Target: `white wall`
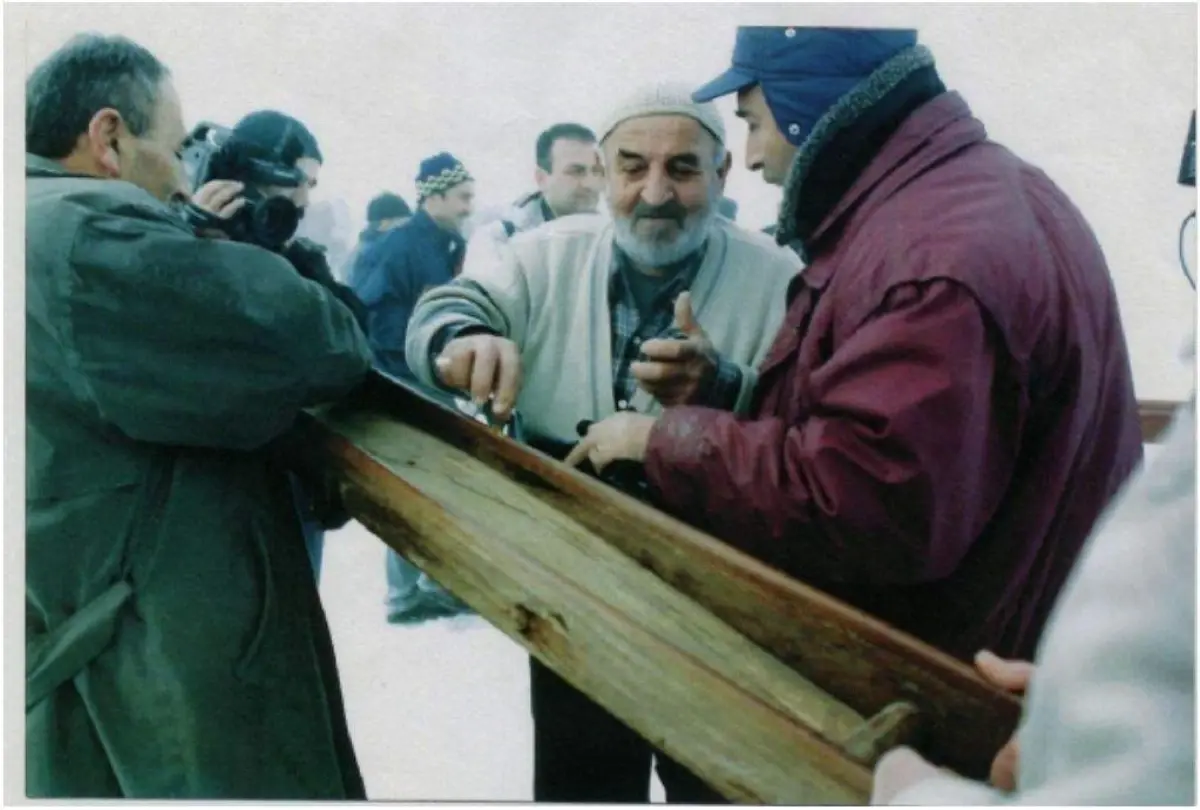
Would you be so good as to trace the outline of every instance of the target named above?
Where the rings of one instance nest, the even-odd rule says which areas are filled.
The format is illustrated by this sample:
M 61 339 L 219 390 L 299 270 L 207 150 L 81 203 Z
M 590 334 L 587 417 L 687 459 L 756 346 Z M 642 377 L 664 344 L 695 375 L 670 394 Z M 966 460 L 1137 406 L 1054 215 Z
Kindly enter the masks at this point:
M 369 198 L 386 186 L 412 198 L 412 179 L 420 158 L 445 148 L 456 153 L 477 176 L 482 204 L 507 202 L 532 185 L 533 142 L 539 130 L 558 120 L 576 119 L 593 126 L 633 84 L 662 76 L 703 82 L 727 66 L 737 23 L 915 26 L 936 55 L 945 83 L 964 94 L 993 136 L 1047 171 L 1069 192 L 1093 224 L 1113 268 L 1133 356 L 1140 397 L 1182 399 L 1191 388 L 1193 373 L 1176 359 L 1193 328 L 1195 299 L 1177 267 L 1176 236 L 1180 220 L 1194 208 L 1194 194 L 1173 185 L 1189 113 L 1196 105 L 1196 8 L 1194 4 L 1081 5 L 596 5 L 140 5 L 14 5 L 6 10 L 9 44 L 27 53 L 27 70 L 77 30 L 123 33 L 147 45 L 174 70 L 189 123 L 208 118 L 231 123 L 253 108 L 278 107 L 308 122 L 328 155 L 321 193 L 346 199 L 359 219 Z M 773 220 L 779 193 L 739 165 L 728 184 L 743 225 L 759 227 Z M 723 101 L 736 161 L 745 129 Z

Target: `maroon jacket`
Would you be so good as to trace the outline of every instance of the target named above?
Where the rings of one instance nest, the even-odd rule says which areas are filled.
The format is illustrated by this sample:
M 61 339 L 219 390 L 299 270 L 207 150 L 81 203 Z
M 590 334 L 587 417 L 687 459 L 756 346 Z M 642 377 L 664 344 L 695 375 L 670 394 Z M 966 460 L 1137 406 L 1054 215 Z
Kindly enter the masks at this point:
M 670 408 L 652 432 L 645 466 L 660 504 L 726 541 L 961 658 L 984 648 L 1030 659 L 1050 609 L 1083 543 L 1103 509 L 1143 456 L 1130 364 L 1113 287 L 1099 244 L 1078 210 L 1044 174 L 991 141 L 958 94 L 946 93 L 923 105 L 901 125 L 817 230 L 836 237 L 791 286 L 786 321 L 765 361 L 749 417 L 692 407 Z

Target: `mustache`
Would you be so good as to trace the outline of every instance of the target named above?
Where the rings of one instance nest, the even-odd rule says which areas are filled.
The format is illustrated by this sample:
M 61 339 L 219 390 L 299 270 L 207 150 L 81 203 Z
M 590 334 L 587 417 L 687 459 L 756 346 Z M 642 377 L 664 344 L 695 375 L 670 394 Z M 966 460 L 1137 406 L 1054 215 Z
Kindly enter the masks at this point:
M 686 219 L 687 211 L 682 204 L 675 200 L 670 200 L 660 205 L 652 205 L 639 201 L 630 214 L 634 220 L 645 218 L 673 219 L 680 223 Z

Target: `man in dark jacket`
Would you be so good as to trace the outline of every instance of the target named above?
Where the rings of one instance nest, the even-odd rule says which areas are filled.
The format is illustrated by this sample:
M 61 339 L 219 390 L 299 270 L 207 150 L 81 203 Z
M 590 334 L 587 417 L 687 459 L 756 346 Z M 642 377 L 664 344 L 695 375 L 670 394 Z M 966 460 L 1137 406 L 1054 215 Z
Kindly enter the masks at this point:
M 407 223 L 385 234 L 360 257 L 361 267 L 353 282 L 354 290 L 368 309 L 368 332 L 377 367 L 388 374 L 416 383 L 404 356 L 408 324 L 418 299 L 425 290 L 450 282 L 461 270 L 466 245 L 461 232 L 474 207 L 474 181 L 461 162 L 445 151 L 423 161 L 416 179 L 419 212 Z M 468 607 L 391 549 L 386 551 L 388 588 L 387 613 L 389 623 L 410 624 L 469 612 Z
M 384 236 L 387 232 L 408 222 L 412 216 L 411 209 L 401 196 L 388 192 L 384 192 L 372 199 L 367 207 L 367 224 L 359 236 L 357 245 L 345 264 L 342 277 L 352 288 L 358 283 L 362 264 L 361 260 L 364 254 Z
M 623 413 L 594 428 L 571 460 L 590 457 L 601 466 L 616 458 L 642 459 L 658 503 L 733 544 L 967 661 L 983 647 L 1008 657 L 1030 657 L 1056 597 L 1100 511 L 1142 459 L 1141 435 L 1130 365 L 1114 289 L 1100 246 L 1078 210 L 1043 173 L 990 140 L 961 97 L 943 87 L 930 54 L 911 31 L 743 27 L 738 34 L 732 69 L 696 94 L 707 99 L 737 91 L 740 116 L 751 122 L 746 162 L 785 187 L 776 241 L 800 240 L 808 267 L 789 289 L 789 314 L 762 367 L 751 411 L 746 419 L 704 408 L 672 407 L 658 420 Z
M 246 243 L 197 237 L 169 202 L 186 195 L 178 153 L 185 135 L 180 107 L 166 68 L 151 54 L 126 39 L 88 36 L 75 39 L 34 70 L 26 87 L 26 387 L 26 793 L 38 798 L 239 799 L 345 800 L 366 798 L 346 725 L 334 653 L 276 444 L 304 407 L 334 400 L 357 386 L 369 369 L 369 347 L 349 308 L 277 255 Z M 219 204 L 208 187 L 194 197 L 216 214 L 228 214 L 232 197 Z
M 418 212 L 408 223 L 387 233 L 362 255 L 362 270 L 351 286 L 368 309 L 369 334 L 377 365 L 388 374 L 410 380 L 414 379 L 405 359 L 404 350 L 408 322 L 417 300 L 425 289 L 449 282 L 461 269 L 465 248 L 462 229 L 472 211 L 474 196 L 474 181 L 462 164 L 449 153 L 440 153 L 422 162 L 416 181 L 418 192 Z

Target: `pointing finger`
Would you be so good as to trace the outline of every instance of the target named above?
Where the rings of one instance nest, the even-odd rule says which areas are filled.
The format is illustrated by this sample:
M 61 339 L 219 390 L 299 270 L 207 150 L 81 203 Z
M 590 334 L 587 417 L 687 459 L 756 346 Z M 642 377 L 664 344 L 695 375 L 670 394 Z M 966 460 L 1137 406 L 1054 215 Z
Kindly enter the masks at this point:
M 1003 659 L 986 650 L 978 653 L 975 659 L 976 666 L 985 678 L 1000 688 L 1015 692 L 1023 692 L 1027 687 L 1035 668 L 1033 664 L 1026 661 Z
M 563 462 L 572 467 L 578 467 L 584 460 L 588 458 L 590 450 L 590 444 L 586 438 L 575 445 Z

